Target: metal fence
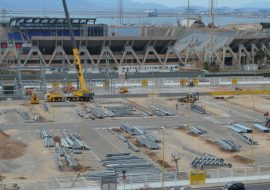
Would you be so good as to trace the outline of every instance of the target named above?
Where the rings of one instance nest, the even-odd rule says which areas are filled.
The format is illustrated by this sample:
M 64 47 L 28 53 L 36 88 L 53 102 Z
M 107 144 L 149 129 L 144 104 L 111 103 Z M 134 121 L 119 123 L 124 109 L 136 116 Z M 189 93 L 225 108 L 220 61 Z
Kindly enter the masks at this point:
M 21 180 L 13 181 L 20 186 L 22 190 L 55 189 L 71 189 L 73 188 L 95 190 L 108 190 L 115 184 L 105 184 L 107 180 L 100 177 L 77 177 L 79 178 L 71 177 L 67 178 L 61 177 L 55 177 L 55 179 L 44 181 L 33 181 Z M 231 181 L 246 181 L 253 180 L 251 181 L 270 179 L 270 166 L 263 167 L 257 167 L 235 168 L 230 168 L 210 169 L 206 170 L 206 184 L 221 183 L 225 183 Z M 120 175 L 117 179 L 117 189 L 120 190 L 124 189 L 126 190 L 148 188 L 157 188 L 162 186 L 163 174 L 161 173 L 155 173 L 151 174 L 126 174 L 125 181 Z M 164 175 L 164 186 L 168 188 L 171 187 L 178 187 L 185 186 L 189 185 L 189 178 L 188 173 L 184 172 L 165 172 Z M 8 182 L 4 185 L 11 186 L 12 182 Z M 3 182 L 2 187 L 4 186 Z

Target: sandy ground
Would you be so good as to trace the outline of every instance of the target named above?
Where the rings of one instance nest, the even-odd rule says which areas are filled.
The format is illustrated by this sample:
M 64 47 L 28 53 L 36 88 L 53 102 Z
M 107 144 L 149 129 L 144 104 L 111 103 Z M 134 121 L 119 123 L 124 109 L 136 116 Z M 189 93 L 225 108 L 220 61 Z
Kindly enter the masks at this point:
M 206 104 L 203 105 L 205 109 L 208 113 L 218 116 L 225 117 L 230 117 L 230 115 L 224 111 L 221 110 L 213 107 L 209 105 L 204 105 Z
M 230 162 L 233 166 L 234 167 L 244 167 L 245 165 L 235 161 L 233 158 L 234 154 L 235 155 L 240 153 L 228 153 L 221 150 L 214 144 L 209 143 L 205 140 L 199 137 L 195 137 L 187 134 L 184 130 L 179 130 L 171 129 L 165 131 L 164 140 L 165 138 L 165 160 L 171 164 L 171 165 L 175 165 L 173 164 L 171 155 L 172 153 L 177 155 L 178 153 L 182 153 L 185 155 L 184 156 L 179 163 L 179 170 L 190 171 L 192 168 L 190 164 L 192 161 L 194 157 L 198 157 L 196 155 L 189 152 L 183 149 L 184 146 L 200 152 L 215 155 L 215 156 L 224 158 L 226 162 Z M 161 136 L 162 136 L 162 132 L 160 131 L 157 133 Z M 161 154 L 162 149 L 158 154 L 161 155 Z M 243 154 L 243 156 L 249 156 L 244 154 Z M 204 146 L 199 146 L 202 145 Z
M 4 132 L 8 134 L 13 138 L 11 139 L 15 139 L 24 143 L 28 146 L 27 147 L 24 153 L 21 157 L 13 159 L 4 160 L 4 159 L 0 160 L 0 167 L 2 171 L 1 173 L 5 178 L 5 182 L 7 183 L 11 182 L 20 178 L 25 178 L 25 180 L 34 180 L 49 179 L 58 173 L 55 163 L 55 159 L 52 150 L 48 149 L 44 149 L 42 142 L 38 137 L 35 131 L 30 132 L 15 130 L 8 130 Z
M 255 110 L 261 113 L 265 113 L 270 111 L 270 99 L 267 99 L 262 96 L 242 95 L 244 96 L 234 96 L 234 98 L 232 99 L 228 99 L 227 101 L 234 104 L 241 106 L 245 108 L 249 108 L 249 109 L 253 110 L 253 104 Z M 254 101 L 254 105 L 253 103 Z
M 50 179 L 54 176 L 58 175 L 62 175 L 58 170 L 55 161 L 54 149 L 50 149 L 44 148 L 42 142 L 38 137 L 38 131 L 18 130 L 8 130 L 7 133 L 15 140 L 20 140 L 27 145 L 27 147 L 24 155 L 18 158 L 10 160 L 0 160 L 0 169 L 4 168 L 7 172 L 2 173 L 6 176 L 6 180 L 11 181 L 23 176 L 28 179 L 34 180 L 39 179 Z M 225 159 L 225 161 L 232 163 L 234 167 L 247 167 L 247 164 L 238 162 L 233 158 L 236 154 L 246 158 L 251 158 L 251 147 L 248 146 L 237 153 L 228 153 L 221 150 L 215 145 L 207 142 L 202 138 L 192 136 L 181 130 L 171 129 L 165 130 L 165 159 L 168 164 L 174 167 L 175 165 L 172 161 L 171 154 L 183 153 L 184 157 L 179 162 L 179 170 L 183 170 L 188 171 L 192 169 L 190 163 L 196 155 L 183 150 L 183 146 L 202 152 L 212 154 Z M 108 99 L 96 100 L 103 106 L 120 105 L 124 102 L 130 100 L 148 109 L 154 104 L 160 105 L 172 112 L 176 112 L 175 105 L 180 104 L 178 114 L 184 117 L 188 115 L 190 119 L 195 118 L 200 122 L 199 114 L 188 111 L 188 104 L 182 104 L 171 98 L 162 98 L 155 95 L 153 97 L 143 98 L 115 99 Z M 254 139 L 260 143 L 254 146 L 254 157 L 257 165 L 264 165 L 268 163 L 268 157 L 270 153 L 269 147 L 270 135 L 254 132 Z M 77 122 L 83 120 L 77 115 L 76 110 L 83 108 L 80 103 L 75 107 L 58 107 L 54 108 L 54 117 L 56 122 Z M 28 110 L 33 109 L 43 117 L 47 121 L 53 120 L 52 110 L 46 112 L 41 109 L 40 105 L 30 106 L 24 106 L 22 101 L 0 102 L 0 110 L 3 108 L 19 108 Z M 226 100 L 230 103 L 240 105 L 245 109 L 247 108 L 252 109 L 252 96 L 235 96 L 235 98 Z M 262 112 L 270 111 L 270 101 L 262 96 L 255 96 L 256 103 L 255 108 Z M 9 113 L 6 115 L 0 115 L 0 123 L 24 122 L 17 113 Z M 228 118 L 229 114 L 222 110 L 209 106 L 205 106 L 207 111 L 211 113 L 209 117 L 216 116 L 224 118 Z M 152 133 L 162 139 L 162 130 L 153 130 Z M 158 157 L 158 160 L 162 159 L 162 149 L 154 152 Z M 215 132 L 222 136 L 223 129 L 222 127 Z M 214 124 L 208 128 L 212 129 L 218 124 Z M 94 156 L 89 154 L 90 157 L 94 159 Z M 205 97 L 209 99 L 213 97 Z M 165 120 L 171 118 L 165 118 Z M 117 119 L 122 120 L 122 118 Z

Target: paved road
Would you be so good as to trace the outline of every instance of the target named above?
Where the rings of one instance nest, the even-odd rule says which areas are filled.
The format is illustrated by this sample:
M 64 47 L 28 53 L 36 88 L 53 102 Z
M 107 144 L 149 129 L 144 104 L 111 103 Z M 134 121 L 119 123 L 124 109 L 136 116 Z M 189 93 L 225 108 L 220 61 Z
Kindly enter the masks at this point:
M 253 184 L 245 185 L 246 189 L 247 190 L 270 190 L 270 183 L 261 183 L 259 184 Z M 198 188 L 201 190 L 219 190 L 222 188 L 220 187 L 216 187 L 212 188 Z

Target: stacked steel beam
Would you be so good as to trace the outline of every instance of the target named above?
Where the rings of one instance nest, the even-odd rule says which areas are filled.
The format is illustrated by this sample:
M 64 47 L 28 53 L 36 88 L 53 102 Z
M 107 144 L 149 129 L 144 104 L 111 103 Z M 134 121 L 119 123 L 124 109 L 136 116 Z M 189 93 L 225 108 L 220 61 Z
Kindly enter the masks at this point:
M 137 140 L 143 145 L 150 149 L 160 149 L 159 145 L 156 143 L 160 143 L 161 141 L 161 140 L 153 135 L 147 130 L 139 128 L 140 127 L 133 126 L 127 123 L 122 123 L 120 129 L 130 134 L 131 135 L 135 135 Z
M 243 125 L 239 124 L 234 124 L 226 127 L 228 127 L 228 128 L 238 133 L 252 133 L 252 129 L 249 128 Z
M 195 134 L 196 135 L 203 135 L 207 133 L 207 132 L 208 131 L 203 128 L 197 126 L 193 126 L 190 128 L 190 132 Z
M 216 140 L 216 144 L 218 145 L 223 149 L 227 151 L 234 152 L 239 151 L 240 147 L 232 140 L 228 140 L 219 138 Z
M 90 150 L 89 146 L 82 141 L 81 142 L 80 135 L 77 133 L 75 133 L 70 131 L 64 130 L 63 132 L 64 136 L 65 137 L 61 138 L 61 145 L 66 148 L 70 148 L 74 150 L 80 150 L 84 149 L 86 150 Z
M 197 112 L 203 114 L 207 114 L 207 113 L 204 107 L 196 104 L 191 104 L 191 109 L 192 111 Z
M 270 129 L 260 124 L 255 123 L 254 125 L 253 123 L 254 128 L 255 128 L 261 132 L 265 133 L 269 133 L 270 130 L 268 130 Z
M 241 133 L 234 133 L 233 135 L 237 137 L 242 141 L 250 145 L 256 144 L 258 142 L 256 142 L 252 139 L 245 135 Z
M 158 105 L 155 105 L 151 107 L 152 112 L 156 115 L 161 116 L 174 116 L 175 114 L 165 109 Z
M 132 156 L 128 153 L 126 154 L 118 153 L 114 154 L 108 154 L 105 159 L 101 161 L 102 163 L 108 170 L 113 171 L 121 175 L 122 173 L 122 171 L 126 171 L 128 173 L 145 173 L 160 172 L 160 170 L 147 161 L 142 158 L 136 157 L 137 156 Z
M 43 141 L 44 147 L 54 147 L 55 145 L 55 143 L 51 134 L 48 130 L 44 129 L 43 128 L 40 132 L 40 138 L 44 140 Z
M 138 136 L 136 137 L 137 139 L 140 143 L 141 144 L 145 146 L 149 149 L 152 150 L 156 150 L 160 149 L 160 146 L 149 138 L 145 137 L 147 136 L 141 135 L 143 136 Z

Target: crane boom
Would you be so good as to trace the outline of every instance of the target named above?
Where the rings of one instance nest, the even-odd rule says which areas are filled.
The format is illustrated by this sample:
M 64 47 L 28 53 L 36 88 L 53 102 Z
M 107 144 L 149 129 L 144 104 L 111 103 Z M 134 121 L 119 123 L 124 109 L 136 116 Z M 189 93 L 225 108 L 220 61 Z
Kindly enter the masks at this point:
M 67 5 L 66 0 L 62 0 L 63 5 L 66 19 L 67 21 L 69 32 L 72 44 L 73 50 L 72 48 L 74 59 L 75 64 L 78 76 L 80 85 L 80 89 L 83 93 L 84 90 L 85 92 L 88 91 L 88 90 L 83 73 L 83 71 L 82 67 L 79 52 L 76 43 L 73 30 L 72 27 L 71 21 Z
M 76 43 L 73 30 L 71 21 L 67 5 L 66 0 L 62 0 L 63 5 L 67 22 L 71 40 L 72 44 L 72 48 L 74 59 L 75 65 L 77 72 L 79 80 L 80 88 L 68 94 L 58 93 L 53 92 L 51 93 L 47 93 L 46 96 L 45 96 L 48 102 L 52 102 L 71 101 L 86 101 L 93 100 L 94 94 L 95 93 L 91 93 L 91 91 L 87 86 L 85 80 L 81 63 L 80 56 Z

